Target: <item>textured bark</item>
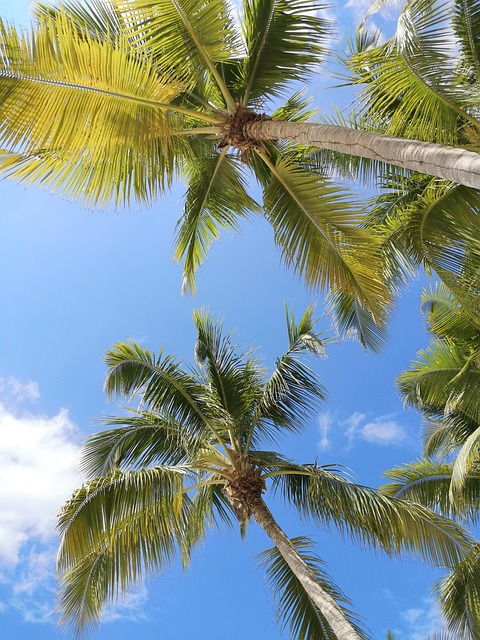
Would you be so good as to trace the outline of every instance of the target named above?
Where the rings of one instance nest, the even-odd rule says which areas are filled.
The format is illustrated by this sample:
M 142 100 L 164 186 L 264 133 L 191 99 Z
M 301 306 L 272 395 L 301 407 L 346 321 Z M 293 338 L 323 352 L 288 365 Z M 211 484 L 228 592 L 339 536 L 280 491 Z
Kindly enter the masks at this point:
M 462 149 L 424 142 L 399 138 L 371 132 L 361 131 L 344 127 L 328 125 L 265 120 L 246 124 L 245 129 L 246 136 L 258 140 L 269 140 L 284 139 L 302 144 L 314 146 L 365 158 L 372 159 L 433 176 L 471 187 L 480 188 L 480 154 Z
M 258 498 L 252 506 L 253 517 L 272 540 L 282 556 L 302 585 L 310 598 L 326 618 L 338 640 L 360 640 L 360 637 L 352 626 L 335 600 L 325 591 L 312 574 L 309 568 L 297 551 L 295 547 L 274 519 L 271 513 L 262 499 Z

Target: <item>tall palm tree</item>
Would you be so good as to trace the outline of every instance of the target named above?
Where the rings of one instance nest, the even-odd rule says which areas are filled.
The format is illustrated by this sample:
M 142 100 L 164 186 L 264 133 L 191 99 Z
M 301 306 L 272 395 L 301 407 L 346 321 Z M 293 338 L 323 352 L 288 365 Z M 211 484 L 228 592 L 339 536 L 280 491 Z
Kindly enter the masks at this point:
M 223 335 L 221 325 L 204 311 L 193 313 L 198 336 L 195 349 L 195 365 L 187 370 L 178 359 L 161 351 L 158 357 L 135 343 L 118 343 L 105 355 L 108 371 L 105 386 L 108 395 L 139 399 L 139 407 L 125 415 L 106 419 L 110 428 L 90 437 L 84 448 L 82 465 L 89 478 L 66 503 L 58 516 L 61 539 L 58 560 L 62 622 L 79 632 L 100 617 L 104 603 L 162 569 L 178 554 L 186 564 L 196 543 L 204 537 L 206 530 L 236 520 L 244 537 L 251 517 L 260 525 L 275 544 L 260 559 L 277 594 L 281 617 L 290 625 L 293 637 L 355 640 L 366 637 L 337 587 L 332 583 L 310 550 L 311 543 L 305 538 L 290 539 L 279 526 L 263 498 L 265 491 L 277 493 L 303 517 L 314 522 L 334 523 L 341 533 L 372 547 L 386 550 L 390 554 L 409 552 L 435 564 L 451 567 L 465 556 L 472 543 L 459 526 L 421 506 L 381 496 L 376 491 L 349 482 L 333 466 L 294 463 L 276 451 L 263 449 L 264 441 L 270 444 L 287 432 L 298 433 L 308 422 L 310 413 L 325 398 L 325 391 L 312 370 L 303 361 L 303 354 L 323 355 L 324 344 L 315 327 L 310 306 L 298 323 L 287 313 L 289 346 L 268 377 L 254 352 L 238 353 L 230 335 Z
M 443 286 L 423 293 L 423 308 L 427 313 L 432 338 L 428 349 L 419 351 L 410 368 L 399 376 L 398 385 L 407 405 L 419 409 L 424 418 L 424 458 L 388 471 L 386 475 L 391 481 L 381 489 L 382 494 L 413 501 L 464 523 L 477 524 L 479 519 L 480 482 L 479 465 L 480 421 L 480 404 L 478 393 L 480 374 L 480 320 L 471 316 L 451 295 Z M 436 588 L 444 615 L 451 631 L 463 638 L 474 640 L 480 636 L 480 549 L 478 543 L 448 576 L 440 581 Z
M 31 33 L 20 34 L 5 24 L 0 31 L 0 145 L 3 149 L 1 167 L 7 176 L 28 183 L 34 182 L 90 204 L 127 203 L 132 199 L 149 202 L 179 174 L 188 181 L 184 212 L 178 226 L 175 257 L 184 260 L 184 282 L 186 289 L 195 289 L 194 275 L 221 229 L 234 230 L 241 219 L 261 210 L 247 190 L 249 167 L 263 191 L 263 212 L 272 225 L 284 259 L 312 288 L 330 287 L 335 293 L 330 301 L 344 329 L 357 332 L 364 345 L 379 347 L 391 297 L 383 280 L 384 268 L 376 239 L 357 224 L 359 209 L 351 196 L 304 160 L 306 144 L 384 160 L 474 186 L 480 185 L 480 155 L 471 151 L 382 136 L 370 132 L 306 123 L 311 114 L 305 100 L 292 90 L 311 78 L 323 55 L 330 28 L 321 14 L 322 7 L 311 0 L 244 0 L 240 25 L 235 20 L 227 0 L 114 0 L 110 3 L 91 0 L 82 3 L 72 0 L 56 10 L 37 4 L 38 23 Z

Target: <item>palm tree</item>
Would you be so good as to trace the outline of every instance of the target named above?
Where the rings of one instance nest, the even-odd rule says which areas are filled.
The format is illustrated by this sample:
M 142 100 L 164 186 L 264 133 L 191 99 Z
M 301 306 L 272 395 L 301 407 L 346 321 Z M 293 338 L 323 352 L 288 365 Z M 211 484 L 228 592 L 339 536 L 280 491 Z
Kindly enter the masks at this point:
M 480 371 L 480 321 L 465 310 L 443 286 L 424 292 L 422 308 L 428 315 L 428 322 L 432 337 L 428 349 L 419 351 L 410 368 L 399 376 L 398 385 L 407 405 L 418 408 L 424 418 L 424 458 L 395 468 L 385 473 L 390 482 L 380 489 L 382 494 L 415 502 L 462 522 L 476 525 L 479 519 L 480 479 L 479 471 L 480 409 L 478 394 Z M 444 615 L 451 632 L 463 638 L 474 640 L 480 636 L 480 548 L 478 543 L 448 576 L 440 581 L 436 588 Z
M 427 456 L 439 455 L 444 458 L 455 453 L 455 461 L 452 471 L 452 490 L 458 492 L 471 472 L 475 470 L 479 460 L 478 445 L 480 441 L 480 401 L 478 394 L 480 379 L 480 318 L 472 318 L 444 287 L 440 286 L 434 290 L 424 291 L 422 298 L 422 308 L 428 315 L 428 323 L 432 336 L 428 349 L 419 351 L 411 367 L 398 377 L 398 387 L 407 405 L 419 409 L 425 419 L 425 452 Z
M 480 3 L 476 0 L 455 0 L 449 3 L 426 0 L 405 0 L 399 14 L 396 31 L 389 39 L 380 43 L 380 31 L 365 30 L 366 19 L 387 4 L 387 0 L 376 0 L 361 25 L 346 61 L 349 72 L 348 82 L 360 87 L 352 126 L 367 128 L 392 135 L 463 147 L 478 151 L 480 147 L 480 51 L 477 39 L 471 35 L 480 31 Z M 480 265 L 479 224 L 480 191 L 416 173 L 399 171 L 387 166 L 360 164 L 358 160 L 333 158 L 322 154 L 318 161 L 333 163 L 347 177 L 373 178 L 382 188 L 381 196 L 372 199 L 369 214 L 364 223 L 371 231 L 384 237 L 385 256 L 398 287 L 419 267 L 435 271 L 456 297 L 473 315 L 477 315 Z
M 407 551 L 435 564 L 450 567 L 464 557 L 471 547 L 470 538 L 455 524 L 421 506 L 379 495 L 376 491 L 352 483 L 331 466 L 297 464 L 275 451 L 263 449 L 263 442 L 272 443 L 286 433 L 299 433 L 309 420 L 310 413 L 325 398 L 325 391 L 312 370 L 303 361 L 303 354 L 323 355 L 325 343 L 314 327 L 313 307 L 309 307 L 298 323 L 287 313 L 289 346 L 268 378 L 255 352 L 237 353 L 231 334 L 224 336 L 221 325 L 203 310 L 193 314 L 198 336 L 195 349 L 195 366 L 187 370 L 178 359 L 161 351 L 158 357 L 133 342 L 116 344 L 105 356 L 108 369 L 105 386 L 108 395 L 139 399 L 139 407 L 105 421 L 110 428 L 90 437 L 83 450 L 82 467 L 89 478 L 66 503 L 58 516 L 61 538 L 58 560 L 60 583 L 60 606 L 63 624 L 80 631 L 99 619 L 104 602 L 164 569 L 177 553 L 188 564 L 193 548 L 208 530 L 236 520 L 244 537 L 252 516 L 272 540 L 275 547 L 262 555 L 261 561 L 275 590 L 284 624 L 288 623 L 295 638 L 357 639 L 366 637 L 347 606 L 345 598 L 324 572 L 305 537 L 290 539 L 278 525 L 264 499 L 265 491 L 277 493 L 303 517 L 316 523 L 334 523 L 341 533 L 372 547 L 386 550 L 390 555 Z
M 184 261 L 184 286 L 194 291 L 194 275 L 221 229 L 234 230 L 242 219 L 261 210 L 247 190 L 249 167 L 263 191 L 263 213 L 272 225 L 284 260 L 314 289 L 331 288 L 331 304 L 345 330 L 357 332 L 363 344 L 377 349 L 384 337 L 383 328 L 391 299 L 383 277 L 384 268 L 377 240 L 357 224 L 359 208 L 346 190 L 337 186 L 322 171 L 312 171 L 304 145 L 313 145 L 382 160 L 473 186 L 480 185 L 480 156 L 475 152 L 382 136 L 375 133 L 309 123 L 308 103 L 294 89 L 308 81 L 321 60 L 330 31 L 315 2 L 307 0 L 244 0 L 240 26 L 234 21 L 227 0 L 146 0 L 79 3 L 73 0 L 56 10 L 37 4 L 37 25 L 31 33 L 19 34 L 10 26 L 0 28 L 0 145 L 3 149 L 1 167 L 7 176 L 29 184 L 36 183 L 92 205 L 128 204 L 132 198 L 148 203 L 180 174 L 188 183 L 183 214 L 179 222 L 175 258 Z M 269 104 L 271 114 L 262 113 Z

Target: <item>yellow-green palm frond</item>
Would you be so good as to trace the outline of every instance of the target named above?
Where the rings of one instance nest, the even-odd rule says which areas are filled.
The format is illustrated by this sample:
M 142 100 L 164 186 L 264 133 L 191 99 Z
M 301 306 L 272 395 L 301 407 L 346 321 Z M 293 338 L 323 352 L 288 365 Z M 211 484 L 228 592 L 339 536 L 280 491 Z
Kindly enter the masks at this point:
M 279 159 L 274 163 L 262 156 L 270 171 L 270 178 L 264 189 L 265 215 L 274 228 L 275 240 L 281 249 L 283 258 L 287 265 L 293 267 L 312 289 L 339 288 L 356 296 L 359 305 L 370 312 L 380 326 L 383 322 L 390 297 L 383 279 L 383 266 L 379 247 L 380 241 L 367 231 L 359 227 L 359 209 L 345 190 L 335 186 L 327 179 L 320 175 L 311 173 L 284 159 Z
M 243 13 L 243 30 L 246 52 L 240 72 L 239 84 L 243 95 L 244 104 L 279 96 L 292 81 L 304 81 L 321 61 L 327 40 L 331 33 L 331 27 L 328 20 L 318 15 L 325 5 L 304 0 L 244 0 Z
M 202 2 L 195 0 L 115 0 L 117 4 L 137 37 L 148 49 L 162 67 L 167 66 L 179 74 L 189 83 L 197 77 L 200 69 L 205 69 L 212 75 L 220 88 L 227 106 L 233 110 L 236 105 L 217 68 L 217 64 L 235 58 L 238 54 L 239 41 L 237 32 L 225 0 L 206 0 Z
M 337 636 L 331 628 L 326 618 L 310 599 L 303 586 L 279 552 L 277 548 L 273 547 L 261 553 L 257 557 L 259 567 L 265 570 L 267 582 L 273 591 L 277 604 L 277 618 L 281 626 L 282 631 L 288 626 L 290 630 L 290 638 L 298 640 L 336 640 Z M 345 616 L 354 628 L 360 638 L 366 639 L 368 636 L 359 624 L 358 616 L 351 611 L 349 600 L 333 582 L 324 569 L 324 563 L 313 551 L 314 546 L 310 539 L 303 537 L 290 539 L 297 552 L 305 562 L 316 581 L 320 583 L 323 589 L 340 605 Z
M 261 211 L 259 206 L 247 192 L 246 178 L 237 157 L 227 154 L 228 146 L 221 153 L 210 147 L 189 163 L 184 171 L 187 175 L 189 184 L 185 199 L 184 212 L 177 225 L 177 234 L 174 257 L 178 261 L 184 259 L 184 275 L 183 288 L 193 293 L 196 289 L 195 274 L 203 262 L 212 243 L 220 238 L 220 229 L 236 231 L 242 219 L 250 217 L 252 213 Z
M 443 615 L 447 623 L 448 628 L 455 638 L 461 638 L 465 640 L 476 640 L 480 635 L 480 543 L 477 543 L 460 563 L 454 569 L 451 574 L 439 581 L 435 587 Z
M 154 61 L 141 53 L 124 38 L 117 36 L 114 43 L 94 38 L 87 28 L 83 32 L 59 11 L 55 18 L 42 20 L 34 31 L 20 34 L 12 27 L 0 24 L 0 145 L 12 153 L 3 167 L 7 175 L 27 183 L 35 181 L 46 187 L 74 197 L 83 196 L 85 203 L 105 206 L 114 197 L 116 204 L 127 203 L 132 197 L 149 201 L 171 179 L 174 163 L 170 157 L 175 145 L 183 143 L 172 140 L 171 130 L 178 127 L 178 116 L 172 117 L 168 110 L 173 100 L 183 88 L 175 78 L 165 75 Z
M 350 482 L 332 467 L 312 465 L 286 465 L 271 479 L 281 492 L 286 502 L 295 505 L 301 515 L 323 524 L 333 523 L 341 533 L 349 536 L 361 544 L 385 550 L 390 555 L 408 553 L 436 566 L 451 567 L 461 560 L 472 544 L 472 539 L 460 526 L 419 504 L 385 496 L 374 490 Z
M 208 509 L 204 504 L 201 510 L 189 499 L 184 490 L 184 481 L 193 482 L 197 476 L 187 467 L 156 467 L 123 473 L 117 471 L 85 483 L 64 506 L 58 516 L 61 539 L 57 563 L 60 584 L 59 605 L 62 611 L 61 625 L 74 630 L 77 635 L 98 621 L 105 604 L 113 602 L 136 587 L 145 576 L 152 576 L 165 569 L 177 555 L 181 555 L 184 564 L 188 562 L 191 549 L 204 536 Z

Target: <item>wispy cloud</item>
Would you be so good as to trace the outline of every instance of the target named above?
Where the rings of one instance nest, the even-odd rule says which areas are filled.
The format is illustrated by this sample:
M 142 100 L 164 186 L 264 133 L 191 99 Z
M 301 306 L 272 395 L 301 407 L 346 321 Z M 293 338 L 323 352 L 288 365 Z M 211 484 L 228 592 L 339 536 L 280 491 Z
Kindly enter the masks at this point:
M 384 446 L 397 446 L 409 442 L 409 437 L 406 429 L 394 415 L 374 416 L 365 412 L 357 411 L 344 418 L 337 414 L 325 413 L 319 415 L 319 423 L 320 439 L 317 444 L 321 451 L 331 447 L 335 439 L 335 445 L 340 444 L 340 438 L 346 443 L 346 451 L 350 450 L 357 444 L 361 442 Z
M 403 426 L 393 420 L 383 420 L 380 418 L 374 422 L 369 422 L 362 426 L 359 432 L 362 439 L 374 443 L 387 446 L 401 443 L 406 439 L 407 435 Z
M 436 602 L 431 598 L 424 598 L 422 601 L 422 606 L 408 609 L 402 613 L 402 617 L 406 624 L 406 640 L 425 640 L 425 638 L 431 636 L 434 632 L 444 628 L 441 615 Z
M 318 421 L 319 423 L 320 439 L 318 445 L 320 450 L 325 450 L 329 448 L 331 444 L 328 435 L 330 429 L 331 419 L 330 414 L 324 413 L 319 415 Z

